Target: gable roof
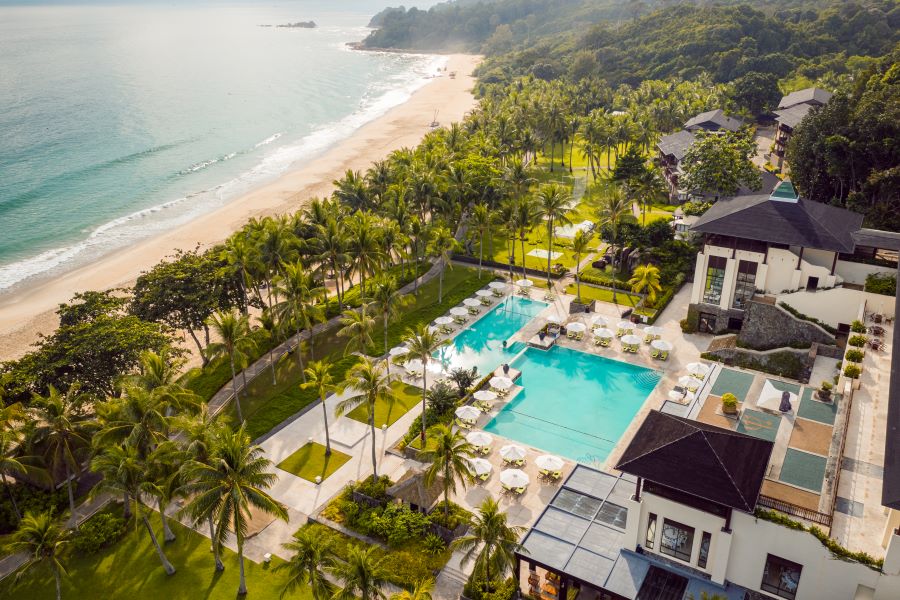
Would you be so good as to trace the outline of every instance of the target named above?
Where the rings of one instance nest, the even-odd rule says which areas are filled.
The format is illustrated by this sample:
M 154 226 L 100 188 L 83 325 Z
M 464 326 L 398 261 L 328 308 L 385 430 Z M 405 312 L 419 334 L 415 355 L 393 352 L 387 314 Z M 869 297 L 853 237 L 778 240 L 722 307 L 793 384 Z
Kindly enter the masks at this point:
M 717 201 L 694 225 L 691 230 L 765 242 L 792 245 L 845 253 L 853 253 L 856 245 L 854 234 L 860 230 L 864 216 L 845 209 L 800 198 L 792 201 L 773 200 L 769 195 L 747 195 Z
M 656 147 L 665 155 L 675 156 L 676 160 L 681 161 L 687 151 L 697 138 L 692 132 L 682 130 L 675 133 L 661 137 Z
M 699 114 L 688 121 L 684 125 L 684 129 L 689 131 L 701 129 L 713 131 L 724 129 L 733 132 L 738 130 L 743 123 L 740 119 L 730 117 L 726 116 L 722 109 L 717 109 Z
M 803 103 L 786 108 L 774 111 L 777 116 L 777 121 L 793 129 L 799 125 L 803 119 L 812 109 L 814 105 Z
M 818 88 L 812 87 L 793 92 L 783 97 L 780 102 L 778 108 L 783 109 L 804 103 L 811 103 L 819 105 L 824 105 L 830 100 L 833 94 L 825 90 Z
M 641 425 L 617 465 L 616 469 L 691 495 L 746 512 L 754 512 L 773 446 L 772 442 L 712 425 L 652 410 Z

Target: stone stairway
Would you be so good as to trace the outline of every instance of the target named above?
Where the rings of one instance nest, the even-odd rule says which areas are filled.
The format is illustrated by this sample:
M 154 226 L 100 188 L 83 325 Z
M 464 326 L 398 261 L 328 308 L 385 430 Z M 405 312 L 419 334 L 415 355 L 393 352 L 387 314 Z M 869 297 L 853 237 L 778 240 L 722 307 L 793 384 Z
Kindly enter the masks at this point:
M 462 565 L 463 553 L 459 551 L 455 551 L 451 556 L 444 568 L 441 570 L 436 580 L 433 595 L 434 600 L 457 600 L 461 595 L 473 567 L 473 563 L 471 562 L 464 566 Z

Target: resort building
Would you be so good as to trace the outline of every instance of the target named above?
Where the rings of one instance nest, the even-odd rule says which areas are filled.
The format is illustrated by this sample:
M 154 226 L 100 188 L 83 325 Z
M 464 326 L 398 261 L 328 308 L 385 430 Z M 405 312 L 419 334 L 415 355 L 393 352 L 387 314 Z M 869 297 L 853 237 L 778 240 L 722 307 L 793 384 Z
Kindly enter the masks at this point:
M 780 102 L 778 108 L 775 112 L 777 125 L 773 149 L 772 153 L 777 167 L 782 169 L 787 146 L 794 131 L 804 118 L 813 108 L 823 106 L 830 100 L 832 93 L 818 88 L 808 88 L 784 96 Z
M 755 299 L 774 304 L 784 302 L 835 327 L 846 326 L 857 317 L 859 303 L 866 301 L 877 304 L 880 312 L 893 312 L 892 308 L 881 306 L 888 297 L 866 294 L 863 289 L 867 276 L 873 273 L 893 273 L 896 268 L 900 235 L 862 227 L 863 216 L 841 208 L 801 199 L 790 182 L 781 182 L 771 194 L 740 196 L 719 201 L 694 223 L 690 231 L 703 235 L 703 249 L 697 256 L 690 308 L 696 315 L 700 331 L 713 333 L 741 329 L 745 314 Z
M 727 132 L 737 132 L 743 124 L 743 120 L 727 116 L 722 109 L 717 109 L 699 114 L 688 121 L 684 125 L 684 130 L 691 132 L 703 131 L 712 133 Z

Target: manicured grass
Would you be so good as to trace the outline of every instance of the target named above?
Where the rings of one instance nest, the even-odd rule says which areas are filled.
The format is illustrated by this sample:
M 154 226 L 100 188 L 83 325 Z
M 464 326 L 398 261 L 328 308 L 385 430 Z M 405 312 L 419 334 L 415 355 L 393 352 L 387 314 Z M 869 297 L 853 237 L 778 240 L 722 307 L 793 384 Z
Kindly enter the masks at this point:
M 386 424 L 390 426 L 415 406 L 421 401 L 421 388 L 400 381 L 393 383 L 394 397 L 391 402 L 380 400 L 376 402 L 374 419 L 376 428 Z M 347 414 L 348 418 L 364 423 L 368 423 L 366 407 L 361 404 Z
M 612 290 L 598 288 L 582 283 L 581 286 L 581 298 L 588 300 L 595 300 L 610 303 L 614 303 Z M 641 298 L 639 296 L 633 295 L 621 290 L 616 290 L 615 295 L 616 299 L 615 303 L 627 307 L 635 307 Z M 576 285 L 573 283 L 566 287 L 567 293 L 574 295 L 576 294 Z
M 306 444 L 277 465 L 278 468 L 312 482 L 316 482 L 316 477 L 321 477 L 320 481 L 323 481 L 352 458 L 346 454 L 332 448 L 330 455 L 326 455 L 326 446 L 315 442 L 311 442 Z
M 62 598 L 72 600 L 77 598 L 194 600 L 198 598 L 232 600 L 237 596 L 239 569 L 236 553 L 223 549 L 222 557 L 226 567 L 222 573 L 215 572 L 209 539 L 175 522 L 170 523 L 177 540 L 164 545 L 164 552 L 177 571 L 173 576 L 166 576 L 143 524 L 135 528 L 131 522 L 123 539 L 93 555 L 77 555 L 69 549 L 62 560 L 69 574 L 62 581 Z M 11 600 L 27 600 L 55 597 L 54 579 L 48 569 L 36 566 L 24 574 L 17 585 L 13 575 L 0 582 L 0 598 Z M 273 567 L 281 562 L 276 556 L 270 565 L 261 565 L 245 559 L 248 598 L 278 598 L 287 578 L 286 573 L 274 573 Z M 311 593 L 304 587 L 297 591 L 291 598 L 311 600 Z M 158 514 L 149 516 L 161 542 L 162 532 Z

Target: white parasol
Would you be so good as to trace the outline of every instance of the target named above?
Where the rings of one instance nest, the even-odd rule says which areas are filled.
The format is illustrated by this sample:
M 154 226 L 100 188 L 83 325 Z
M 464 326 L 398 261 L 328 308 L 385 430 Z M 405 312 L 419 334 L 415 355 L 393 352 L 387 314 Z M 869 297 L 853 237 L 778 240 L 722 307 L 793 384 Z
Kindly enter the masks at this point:
M 697 362 L 691 362 L 686 365 L 686 369 L 689 374 L 696 377 L 701 378 L 705 378 L 709 373 L 711 369 L 708 365 L 703 363 Z
M 479 300 L 472 298 L 468 298 L 463 301 L 464 306 L 476 308 L 481 306 L 481 304 Z
M 796 394 L 779 390 L 768 380 L 766 380 L 757 402 L 758 407 L 774 412 L 779 412 L 782 407 L 782 398 L 786 392 L 790 404 L 791 410 L 796 410 L 798 403 L 798 398 Z
M 520 279 L 515 282 L 515 286 L 516 285 L 520 287 L 527 288 L 534 286 L 534 282 L 528 279 Z
M 484 402 L 491 402 L 497 399 L 498 395 L 494 392 L 489 390 L 479 390 L 474 393 L 473 396 L 475 399 Z
M 637 345 L 641 343 L 641 338 L 635 335 L 629 334 L 625 335 L 621 338 L 621 342 L 626 345 Z
M 586 326 L 580 322 L 574 322 L 567 325 L 567 330 L 576 333 L 582 333 L 586 330 Z
M 435 319 L 434 323 L 440 326 L 444 326 L 453 324 L 453 320 L 452 317 L 442 316 Z
M 477 296 L 486 298 L 492 296 L 492 292 L 489 290 L 480 289 L 482 290 L 477 290 L 475 293 Z
M 480 410 L 473 406 L 466 405 L 458 407 L 455 411 L 455 416 L 464 421 L 475 421 L 482 414 Z
M 474 446 L 481 447 L 490 446 L 493 442 L 493 437 L 488 433 L 481 431 L 473 431 L 467 434 L 466 439 L 468 443 Z
M 470 466 L 474 474 L 479 477 L 490 474 L 493 468 L 491 463 L 485 459 L 476 457 L 476 458 L 469 459 Z
M 617 323 L 617 328 L 627 331 L 631 331 L 634 329 L 634 325 L 631 321 L 623 320 Z
M 405 355 L 409 353 L 409 349 L 404 346 L 399 346 L 390 349 L 389 354 L 391 357 L 395 357 Z
M 590 323 L 593 328 L 597 328 L 606 327 L 608 324 L 607 319 L 601 315 L 596 315 L 591 318 Z
M 424 366 L 420 359 L 413 359 L 406 362 L 405 366 L 407 371 L 417 372 L 421 372 L 423 370 Z
M 439 374 L 444 371 L 444 367 L 442 363 L 436 360 L 432 360 L 427 363 L 426 368 L 427 371 L 432 374 Z
M 535 460 L 535 464 L 541 469 L 553 472 L 562 470 L 565 462 L 559 457 L 552 455 L 540 455 Z
M 500 456 L 506 460 L 523 460 L 526 456 L 526 450 L 520 446 L 513 444 L 506 444 L 500 450 Z
M 668 352 L 672 350 L 672 344 L 664 340 L 656 339 L 651 342 L 651 347 L 657 350 L 664 352 Z
M 468 316 L 468 310 L 462 307 L 455 307 L 451 308 L 449 312 L 451 315 L 463 317 Z
M 657 326 L 649 326 L 644 328 L 643 332 L 645 336 L 649 336 L 655 339 L 659 338 L 663 333 L 662 328 Z
M 685 388 L 689 390 L 696 390 L 702 385 L 702 381 L 696 378 L 689 376 L 681 376 L 678 381 L 678 385 Z
M 614 332 L 606 328 L 600 328 L 595 330 L 594 335 L 601 338 L 610 339 L 614 337 Z
M 513 382 L 510 378 L 501 376 L 494 376 L 489 381 L 489 385 L 493 388 L 500 390 L 507 390 L 513 386 Z
M 506 289 L 508 285 L 506 282 L 500 281 L 494 281 L 489 284 L 489 287 L 493 289 L 502 290 Z
M 530 482 L 529 476 L 523 471 L 519 469 L 508 469 L 501 472 L 500 477 L 501 483 L 510 488 L 519 488 L 526 487 Z

